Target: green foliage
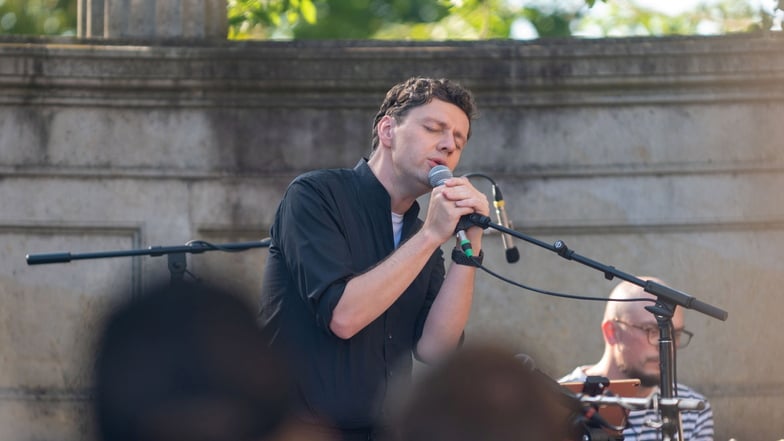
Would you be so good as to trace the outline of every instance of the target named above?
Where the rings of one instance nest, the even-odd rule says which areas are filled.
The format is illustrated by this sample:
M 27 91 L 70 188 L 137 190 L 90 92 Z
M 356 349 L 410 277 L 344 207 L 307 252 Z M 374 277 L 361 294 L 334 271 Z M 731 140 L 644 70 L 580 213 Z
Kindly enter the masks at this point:
M 439 20 L 447 15 L 447 10 L 440 5 L 437 0 L 394 0 L 390 1 L 376 0 L 320 0 L 318 11 L 328 20 L 320 20 L 315 23 L 302 23 L 294 28 L 294 38 L 301 39 L 337 39 L 341 38 L 356 39 L 366 39 L 371 38 L 384 28 L 387 23 L 393 23 L 414 26 Z
M 230 38 L 335 39 L 475 40 L 480 39 L 511 38 L 514 25 L 525 21 L 535 29 L 538 37 L 650 35 L 693 34 L 705 29 L 714 29 L 712 33 L 724 33 L 770 29 L 772 17 L 752 8 L 747 1 L 724 0 L 709 7 L 703 4 L 696 9 L 676 16 L 670 16 L 641 7 L 629 0 L 229 0 Z M 606 13 L 600 15 L 591 13 L 600 5 Z
M 415 26 L 440 20 L 448 14 L 447 9 L 437 0 L 246 0 L 229 0 L 228 7 L 230 33 L 229 38 L 241 39 L 250 38 L 339 39 L 367 39 L 372 38 L 388 25 L 394 26 L 399 25 Z
M 472 39 L 484 39 L 504 37 L 509 35 L 510 29 L 515 16 L 514 10 L 506 0 L 442 0 L 443 4 L 449 8 L 450 15 L 461 18 L 463 24 L 462 29 L 454 27 L 454 31 L 451 35 L 453 39 L 462 36 L 453 34 L 462 33 L 467 36 L 475 35 Z
M 317 19 L 317 8 L 313 0 L 228 0 L 227 9 L 230 39 L 263 38 L 291 38 L 290 29 L 300 23 L 315 23 Z
M 76 12 L 77 0 L 0 0 L 0 34 L 57 35 L 76 35 Z
M 704 3 L 692 10 L 673 16 L 640 7 L 632 0 L 226 0 L 230 39 L 388 39 L 411 40 L 472 40 L 517 38 L 515 29 L 527 26 L 535 30 L 535 35 L 541 38 L 579 36 L 597 37 L 643 35 L 653 36 L 679 34 L 750 32 L 765 31 L 780 25 L 784 0 L 772 1 L 779 10 L 762 10 L 751 6 L 751 0 L 712 0 L 709 7 Z M 76 30 L 76 0 L 0 0 L 0 34 L 74 35 Z
M 669 15 L 639 6 L 628 0 L 611 0 L 606 3 L 607 12 L 600 16 L 589 15 L 574 23 L 572 27 L 573 33 L 577 35 L 586 35 L 594 37 L 688 35 L 704 32 L 716 34 L 757 31 L 763 29 L 770 29 L 772 18 L 761 10 L 753 8 L 749 3 L 736 0 L 723 0 L 707 5 L 703 3 L 693 10 L 674 15 Z M 766 16 L 769 24 L 765 25 Z
M 526 6 L 523 10 L 521 15 L 531 23 L 535 28 L 539 36 L 544 38 L 553 37 L 568 37 L 572 35 L 571 24 L 583 14 L 581 10 L 572 11 L 557 9 L 553 11 L 546 11 Z
M 573 0 L 571 4 L 576 4 L 572 11 L 567 7 L 521 7 L 518 2 L 507 0 L 263 0 L 229 0 L 230 39 L 257 38 L 308 39 L 403 39 L 426 40 L 470 40 L 500 38 L 508 38 L 515 20 L 527 19 L 535 26 L 540 36 L 570 36 L 570 24 L 579 15 L 578 11 L 595 4 L 597 0 Z M 302 13 L 304 4 L 316 11 L 314 19 Z

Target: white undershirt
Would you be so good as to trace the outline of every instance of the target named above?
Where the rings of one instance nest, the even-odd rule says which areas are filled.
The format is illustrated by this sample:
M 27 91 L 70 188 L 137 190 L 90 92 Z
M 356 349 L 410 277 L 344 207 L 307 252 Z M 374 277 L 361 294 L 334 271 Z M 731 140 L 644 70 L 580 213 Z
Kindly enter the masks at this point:
M 395 248 L 398 246 L 401 239 L 403 220 L 404 215 L 392 212 L 392 216 L 391 216 L 393 231 L 393 236 Z

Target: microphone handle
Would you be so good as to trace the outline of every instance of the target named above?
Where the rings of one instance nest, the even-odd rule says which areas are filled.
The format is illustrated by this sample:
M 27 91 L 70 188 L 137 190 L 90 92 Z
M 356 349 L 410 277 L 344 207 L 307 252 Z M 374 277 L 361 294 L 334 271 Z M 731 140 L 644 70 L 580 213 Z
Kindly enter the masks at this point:
M 459 240 L 460 246 L 465 255 L 469 257 L 473 257 L 473 252 L 471 244 L 464 231 L 467 228 L 472 225 L 468 220 L 467 216 L 463 216 L 458 222 L 455 233 Z M 435 187 L 443 185 L 445 180 L 453 177 L 452 172 L 449 168 L 443 165 L 436 165 L 429 171 L 428 178 L 431 186 Z M 469 226 L 463 226 L 467 221 Z M 462 220 L 466 218 L 466 222 Z

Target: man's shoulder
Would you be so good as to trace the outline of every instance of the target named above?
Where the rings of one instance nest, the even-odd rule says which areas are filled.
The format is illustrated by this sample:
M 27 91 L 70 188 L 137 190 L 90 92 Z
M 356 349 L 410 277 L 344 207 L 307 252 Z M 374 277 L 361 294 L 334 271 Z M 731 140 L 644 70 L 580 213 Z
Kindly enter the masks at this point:
M 298 194 L 302 192 L 320 194 L 326 195 L 344 191 L 347 188 L 351 187 L 356 178 L 354 177 L 355 173 L 350 169 L 342 169 L 334 168 L 332 169 L 318 169 L 305 172 L 299 175 L 291 181 L 286 191 L 287 195 Z
M 294 182 L 307 182 L 309 183 L 314 182 L 323 183 L 333 181 L 341 181 L 351 177 L 356 174 L 354 170 L 346 168 L 330 168 L 328 169 L 318 169 L 305 172 L 295 178 Z
M 707 401 L 706 397 L 692 388 L 686 385 L 681 383 L 677 383 L 677 389 L 678 397 L 683 398 L 702 400 Z
M 578 366 L 573 370 L 569 373 L 558 379 L 558 383 L 573 382 L 581 382 L 586 380 L 587 376 L 582 366 Z

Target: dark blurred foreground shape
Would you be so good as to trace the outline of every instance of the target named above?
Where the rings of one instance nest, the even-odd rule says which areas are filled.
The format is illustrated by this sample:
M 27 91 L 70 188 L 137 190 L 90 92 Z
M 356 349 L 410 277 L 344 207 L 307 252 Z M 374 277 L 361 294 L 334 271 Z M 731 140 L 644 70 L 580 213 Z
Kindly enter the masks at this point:
M 161 285 L 121 305 L 110 314 L 102 330 L 95 366 L 95 409 L 100 439 L 108 441 L 131 441 L 310 440 L 314 438 L 298 433 L 290 423 L 290 380 L 285 366 L 267 344 L 267 339 L 256 323 L 251 309 L 233 293 L 199 284 L 180 284 L 175 286 Z
M 389 441 L 505 441 L 580 440 L 583 433 L 580 401 L 564 394 L 556 382 L 516 359 L 513 353 L 500 346 L 486 344 L 466 345 L 444 362 L 422 375 L 412 389 L 401 395 L 390 412 L 391 427 L 395 429 Z

